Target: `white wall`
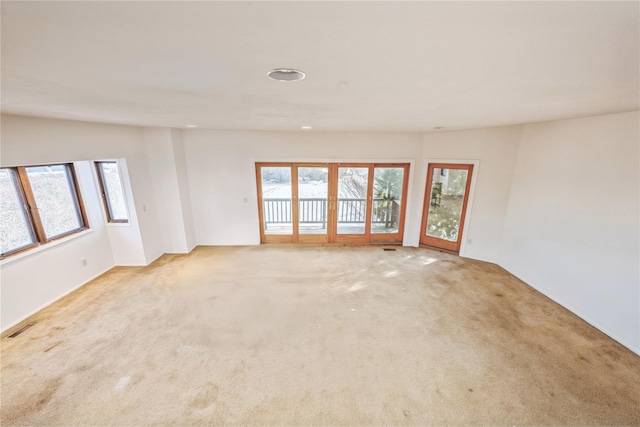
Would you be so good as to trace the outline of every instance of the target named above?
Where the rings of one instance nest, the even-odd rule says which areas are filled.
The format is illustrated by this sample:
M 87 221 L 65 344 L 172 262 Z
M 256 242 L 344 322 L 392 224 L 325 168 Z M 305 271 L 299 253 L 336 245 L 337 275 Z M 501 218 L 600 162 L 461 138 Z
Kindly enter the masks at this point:
M 255 175 L 255 161 L 403 161 L 412 163 L 408 195 L 404 245 L 418 246 L 426 179 L 425 159 L 480 160 L 477 185 L 467 231 L 473 243 L 467 246 L 464 256 L 496 262 L 502 238 L 502 231 L 520 131 L 520 126 L 480 130 L 431 134 L 426 136 L 407 134 L 326 133 L 316 132 L 257 132 L 190 130 L 183 132 L 197 242 L 203 245 L 231 245 L 258 244 L 260 240 Z
M 182 212 L 183 224 L 186 246 L 186 252 L 190 252 L 196 245 L 196 240 L 189 184 L 184 145 L 182 137 L 182 131 L 174 129 L 172 129 L 172 140 L 174 159 L 175 159 L 176 175 L 180 197 L 180 201 Z
M 508 208 L 500 265 L 530 285 L 559 303 L 633 350 L 640 353 L 640 260 L 639 237 L 640 233 L 639 188 L 640 125 L 638 112 L 627 113 L 526 125 L 523 130 Z
M 260 243 L 254 163 L 258 161 L 377 162 L 411 162 L 404 244 L 417 246 L 424 197 L 427 161 L 469 161 L 477 166 L 462 255 L 497 263 L 633 350 L 640 353 L 640 237 L 639 116 L 637 112 L 521 126 L 426 134 L 385 134 L 297 132 L 262 132 L 150 129 L 2 115 L 1 164 L 6 166 L 75 161 L 92 231 L 19 258 L 1 262 L 2 330 L 117 264 L 146 265 L 165 252 L 188 252 L 196 245 L 240 245 Z M 90 162 L 97 159 L 119 159 L 130 202 L 131 227 L 106 226 Z
M 410 134 L 377 134 L 298 132 L 254 132 L 232 131 L 186 130 L 183 134 L 197 244 L 203 245 L 254 245 L 260 243 L 255 167 L 255 161 L 315 161 L 319 162 L 358 161 L 383 161 L 414 162 L 421 154 L 421 136 Z
M 79 286 L 113 267 L 114 260 L 101 212 L 101 201 L 93 188 L 92 167 L 89 162 L 77 162 L 75 166 L 81 192 L 86 209 L 88 220 L 92 227 L 92 231 L 73 238 L 62 243 L 54 243 L 53 246 L 27 256 L 19 255 L 13 259 L 2 260 L 0 267 L 1 288 L 1 324 L 3 330 L 54 301 Z M 87 265 L 83 266 L 82 259 L 86 259 Z
M 497 263 L 502 243 L 504 222 L 521 130 L 520 126 L 505 127 L 429 134 L 424 136 L 423 157 L 430 160 L 462 161 L 467 163 L 478 162 L 474 168 L 475 184 L 470 195 L 468 221 L 465 225 L 461 254 L 466 257 Z M 416 195 L 417 200 L 424 200 L 426 177 L 426 159 L 420 174 L 421 187 Z
M 189 253 L 195 245 L 195 240 L 191 210 L 184 155 L 184 149 L 180 132 L 166 128 L 160 129 L 144 129 L 144 137 L 146 145 L 149 168 L 152 179 L 158 217 L 161 224 L 160 231 L 162 241 L 163 253 Z
M 116 265 L 145 265 L 145 260 L 143 244 L 138 224 L 138 217 L 130 181 L 126 158 L 116 159 L 122 179 L 123 188 L 129 216 L 129 222 L 125 224 L 115 223 L 111 224 L 107 224 L 106 229 Z M 105 224 L 107 221 L 107 216 L 103 208 L 103 217 Z M 96 175 L 96 189 L 101 192 L 97 179 Z M 100 159 L 103 160 L 115 160 L 113 159 Z M 91 223 L 92 229 L 95 224 Z
M 143 136 L 140 128 L 6 115 L 2 115 L 1 144 L 1 166 L 9 166 L 56 163 L 61 162 L 77 162 L 78 176 L 90 226 L 92 231 L 72 238 L 63 243 L 54 243 L 42 246 L 37 250 L 4 260 L 1 264 L 1 289 L 2 305 L 1 326 L 3 330 L 112 267 L 117 259 L 120 264 L 145 265 L 163 253 L 158 234 L 158 225 Z M 107 232 L 101 202 L 99 198 L 93 168 L 89 161 L 99 159 L 125 159 L 125 173 L 129 176 L 130 188 L 135 204 L 129 207 L 131 222 L 130 227 L 121 227 Z M 82 265 L 81 258 L 86 258 L 87 266 Z

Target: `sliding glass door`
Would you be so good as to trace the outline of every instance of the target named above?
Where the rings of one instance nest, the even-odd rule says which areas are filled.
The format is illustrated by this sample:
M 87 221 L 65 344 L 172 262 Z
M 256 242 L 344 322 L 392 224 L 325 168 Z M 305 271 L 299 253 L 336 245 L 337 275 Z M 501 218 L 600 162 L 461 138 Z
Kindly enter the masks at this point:
M 273 163 L 256 163 L 256 169 L 259 203 L 261 242 L 354 243 L 402 243 L 408 173 L 408 164 L 357 164 Z
M 297 184 L 298 204 L 297 223 L 298 237 L 297 241 L 302 242 L 313 242 L 324 243 L 328 242 L 328 212 L 329 206 L 328 202 L 329 192 L 329 169 L 328 165 L 321 166 L 305 165 L 294 165 L 293 168 L 297 170 L 297 174 L 298 180 Z
M 293 194 L 292 169 L 291 165 L 277 165 L 263 165 L 257 168 L 259 196 L 262 202 L 259 206 L 260 211 L 262 240 L 268 242 L 282 242 L 289 243 L 294 241 L 293 212 Z
M 392 240 L 401 241 L 404 230 L 404 201 L 406 190 L 406 184 L 408 168 L 404 166 L 375 165 L 373 175 L 373 197 L 371 223 L 371 241 L 385 241 Z
M 363 243 L 368 242 L 369 226 L 368 220 L 370 209 L 369 204 L 371 199 L 369 186 L 371 169 L 370 165 L 338 165 L 337 170 L 336 212 L 335 231 L 335 242 L 351 242 L 355 243 L 359 242 Z

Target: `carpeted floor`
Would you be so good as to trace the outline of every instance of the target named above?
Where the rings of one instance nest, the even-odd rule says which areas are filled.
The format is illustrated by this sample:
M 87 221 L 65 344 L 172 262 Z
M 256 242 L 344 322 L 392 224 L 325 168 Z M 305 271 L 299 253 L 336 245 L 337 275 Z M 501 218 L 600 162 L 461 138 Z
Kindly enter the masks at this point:
M 495 265 L 414 248 L 385 252 L 379 247 L 310 247 L 258 246 L 254 247 L 198 247 L 189 255 L 166 255 L 147 268 L 116 268 L 33 317 L 36 325 L 14 339 L 2 338 L 1 425 L 446 425 L 640 425 L 640 358 Z

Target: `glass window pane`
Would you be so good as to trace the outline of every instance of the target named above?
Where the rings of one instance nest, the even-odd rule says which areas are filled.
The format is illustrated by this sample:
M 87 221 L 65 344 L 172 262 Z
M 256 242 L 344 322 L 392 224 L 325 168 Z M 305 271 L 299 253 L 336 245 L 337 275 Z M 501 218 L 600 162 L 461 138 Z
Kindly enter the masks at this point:
M 36 241 L 33 230 L 25 209 L 25 203 L 22 191 L 18 186 L 18 182 L 16 172 L 11 169 L 0 169 L 0 248 L 2 254 L 8 253 L 37 242 Z
M 298 167 L 298 198 L 299 206 L 298 210 L 299 222 L 299 234 L 327 234 L 327 215 L 328 183 L 328 167 Z
M 366 167 L 340 167 L 338 170 L 338 201 L 337 234 L 365 234 L 366 212 L 366 200 L 368 189 L 368 175 L 369 169 Z
M 404 181 L 404 168 L 380 167 L 374 168 L 374 196 L 372 210 L 372 224 L 371 233 L 398 233 Z
M 128 222 L 128 216 L 123 188 L 117 162 L 99 162 L 100 174 L 100 178 L 102 181 L 102 187 L 105 192 L 105 197 L 110 221 L 124 222 Z
M 262 190 L 264 229 L 265 234 L 281 234 L 288 235 L 293 234 L 292 214 L 291 203 L 292 198 L 291 171 L 291 167 L 261 167 Z
M 47 240 L 65 233 L 82 228 L 83 224 L 79 209 L 73 182 L 67 165 L 27 167 L 26 170 Z
M 425 235 L 454 242 L 458 241 L 458 232 L 460 224 L 467 179 L 467 170 L 463 170 L 443 168 L 434 168 L 433 172 L 429 203 L 429 208 L 426 231 Z

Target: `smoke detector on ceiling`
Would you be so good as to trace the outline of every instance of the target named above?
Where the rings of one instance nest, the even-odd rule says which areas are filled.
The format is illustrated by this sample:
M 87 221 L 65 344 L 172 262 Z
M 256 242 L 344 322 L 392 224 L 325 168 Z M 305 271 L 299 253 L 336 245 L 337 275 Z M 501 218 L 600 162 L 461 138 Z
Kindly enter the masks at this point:
M 300 80 L 304 79 L 306 75 L 301 71 L 293 69 L 285 68 L 278 68 L 272 70 L 267 73 L 268 77 L 274 80 L 286 82 Z

